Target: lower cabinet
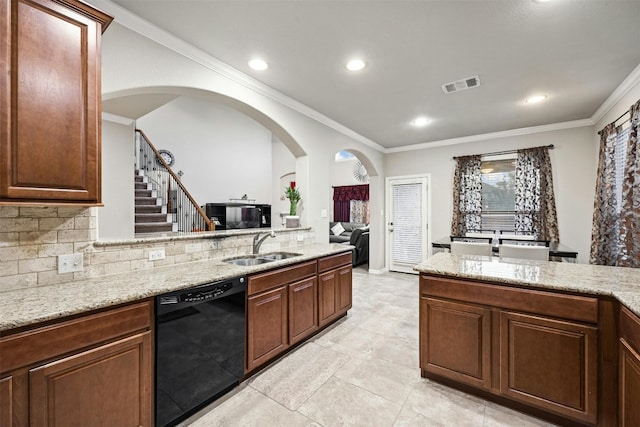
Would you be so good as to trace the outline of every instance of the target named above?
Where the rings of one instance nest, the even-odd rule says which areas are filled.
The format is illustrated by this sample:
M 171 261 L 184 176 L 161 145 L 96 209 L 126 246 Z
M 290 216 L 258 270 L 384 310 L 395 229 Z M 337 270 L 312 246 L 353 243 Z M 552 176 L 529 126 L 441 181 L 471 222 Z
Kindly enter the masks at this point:
M 640 318 L 627 309 L 622 307 L 620 317 L 620 328 L 621 330 L 619 342 L 619 413 L 620 425 L 624 427 L 640 426 Z
M 273 359 L 291 346 L 318 330 L 317 309 L 317 261 L 312 261 L 254 275 L 248 277 L 247 320 L 246 373 L 251 371 Z
M 282 286 L 255 296 L 248 296 L 247 313 L 248 323 L 247 370 L 251 370 L 273 358 L 288 348 L 288 321 L 287 286 Z
M 597 328 L 584 324 L 513 312 L 500 312 L 500 393 L 515 400 L 577 420 L 593 424 L 597 422 L 597 386 L 598 382 L 597 363 L 598 354 L 597 335 Z
M 421 367 L 425 370 L 450 379 L 473 386 L 490 389 L 491 385 L 491 310 L 484 307 L 468 304 L 458 303 L 423 297 L 420 304 L 421 316 L 424 320 L 420 338 L 426 351 L 421 353 Z
M 347 312 L 352 307 L 352 275 L 351 254 L 343 254 L 324 258 L 318 261 L 318 269 L 319 273 L 318 278 L 319 322 L 321 327 L 330 323 Z
M 73 426 L 152 426 L 153 366 L 151 319 L 152 308 L 150 302 L 146 301 L 53 324 L 0 338 L 0 426 L 49 426 L 58 425 Z
M 312 261 L 249 276 L 248 280 L 247 319 L 246 373 L 250 372 L 270 361 L 294 345 L 303 341 L 346 313 L 352 307 L 352 283 L 351 252 L 325 257 Z
M 318 299 L 317 295 L 318 291 L 317 281 L 316 276 L 288 285 L 289 317 L 289 340 L 290 344 L 294 344 L 302 340 L 318 330 Z
M 445 378 L 467 386 L 576 422 L 594 425 L 598 422 L 598 300 L 593 298 L 559 294 L 422 275 L 420 281 L 421 290 L 420 307 L 420 366 L 423 377 Z

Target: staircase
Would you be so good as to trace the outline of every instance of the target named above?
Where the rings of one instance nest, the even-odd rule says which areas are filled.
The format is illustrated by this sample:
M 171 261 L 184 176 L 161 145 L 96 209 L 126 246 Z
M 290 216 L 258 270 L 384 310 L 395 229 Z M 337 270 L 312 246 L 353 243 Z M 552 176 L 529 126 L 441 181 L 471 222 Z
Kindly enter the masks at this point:
M 135 234 L 149 233 L 172 232 L 174 227 L 171 221 L 171 215 L 167 214 L 166 206 L 161 205 L 161 199 L 157 197 L 156 191 L 152 189 L 152 185 L 147 181 L 147 177 L 137 172 L 134 179 L 135 193 Z

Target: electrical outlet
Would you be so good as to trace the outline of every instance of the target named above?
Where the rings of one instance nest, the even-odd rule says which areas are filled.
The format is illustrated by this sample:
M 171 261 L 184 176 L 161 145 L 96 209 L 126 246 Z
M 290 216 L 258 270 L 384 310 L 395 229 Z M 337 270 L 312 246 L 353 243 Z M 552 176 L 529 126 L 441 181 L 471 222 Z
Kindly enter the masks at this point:
M 151 261 L 160 260 L 165 259 L 165 250 L 163 249 L 158 249 L 156 250 L 150 250 L 149 253 L 148 259 Z
M 82 252 L 77 254 L 59 255 L 58 258 L 58 273 L 63 274 L 61 273 L 79 272 L 83 270 L 83 256 Z

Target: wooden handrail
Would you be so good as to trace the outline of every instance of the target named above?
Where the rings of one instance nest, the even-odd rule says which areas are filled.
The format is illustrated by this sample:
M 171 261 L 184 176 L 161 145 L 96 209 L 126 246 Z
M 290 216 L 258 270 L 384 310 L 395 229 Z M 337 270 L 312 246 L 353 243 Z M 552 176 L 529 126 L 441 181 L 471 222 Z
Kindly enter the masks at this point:
M 178 185 L 182 190 L 196 211 L 202 218 L 207 227 L 207 231 L 215 231 L 215 225 L 213 221 L 208 218 L 204 210 L 199 206 L 195 200 L 188 191 L 181 181 L 179 177 L 171 168 L 162 157 L 157 149 L 143 131 L 139 129 L 136 129 L 146 141 L 151 148 L 155 154 L 156 158 L 162 165 L 172 177 Z

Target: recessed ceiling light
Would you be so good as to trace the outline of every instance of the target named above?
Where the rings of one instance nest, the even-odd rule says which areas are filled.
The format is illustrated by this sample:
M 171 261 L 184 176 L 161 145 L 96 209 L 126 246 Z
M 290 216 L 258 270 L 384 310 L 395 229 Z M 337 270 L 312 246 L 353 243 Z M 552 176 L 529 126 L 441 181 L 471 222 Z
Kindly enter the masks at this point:
M 365 68 L 366 66 L 366 62 L 361 59 L 353 59 L 349 61 L 348 61 L 346 65 L 346 68 L 351 71 L 359 71 Z
M 425 117 L 421 116 L 414 119 L 411 123 L 413 126 L 417 127 L 421 127 L 426 126 L 429 122 L 429 120 Z
M 533 104 L 541 102 L 547 99 L 547 96 L 545 95 L 536 95 L 530 97 L 525 100 L 525 103 L 529 104 Z
M 260 59 L 253 59 L 248 62 L 248 64 L 252 69 L 260 71 L 268 69 L 268 65 L 264 60 Z

